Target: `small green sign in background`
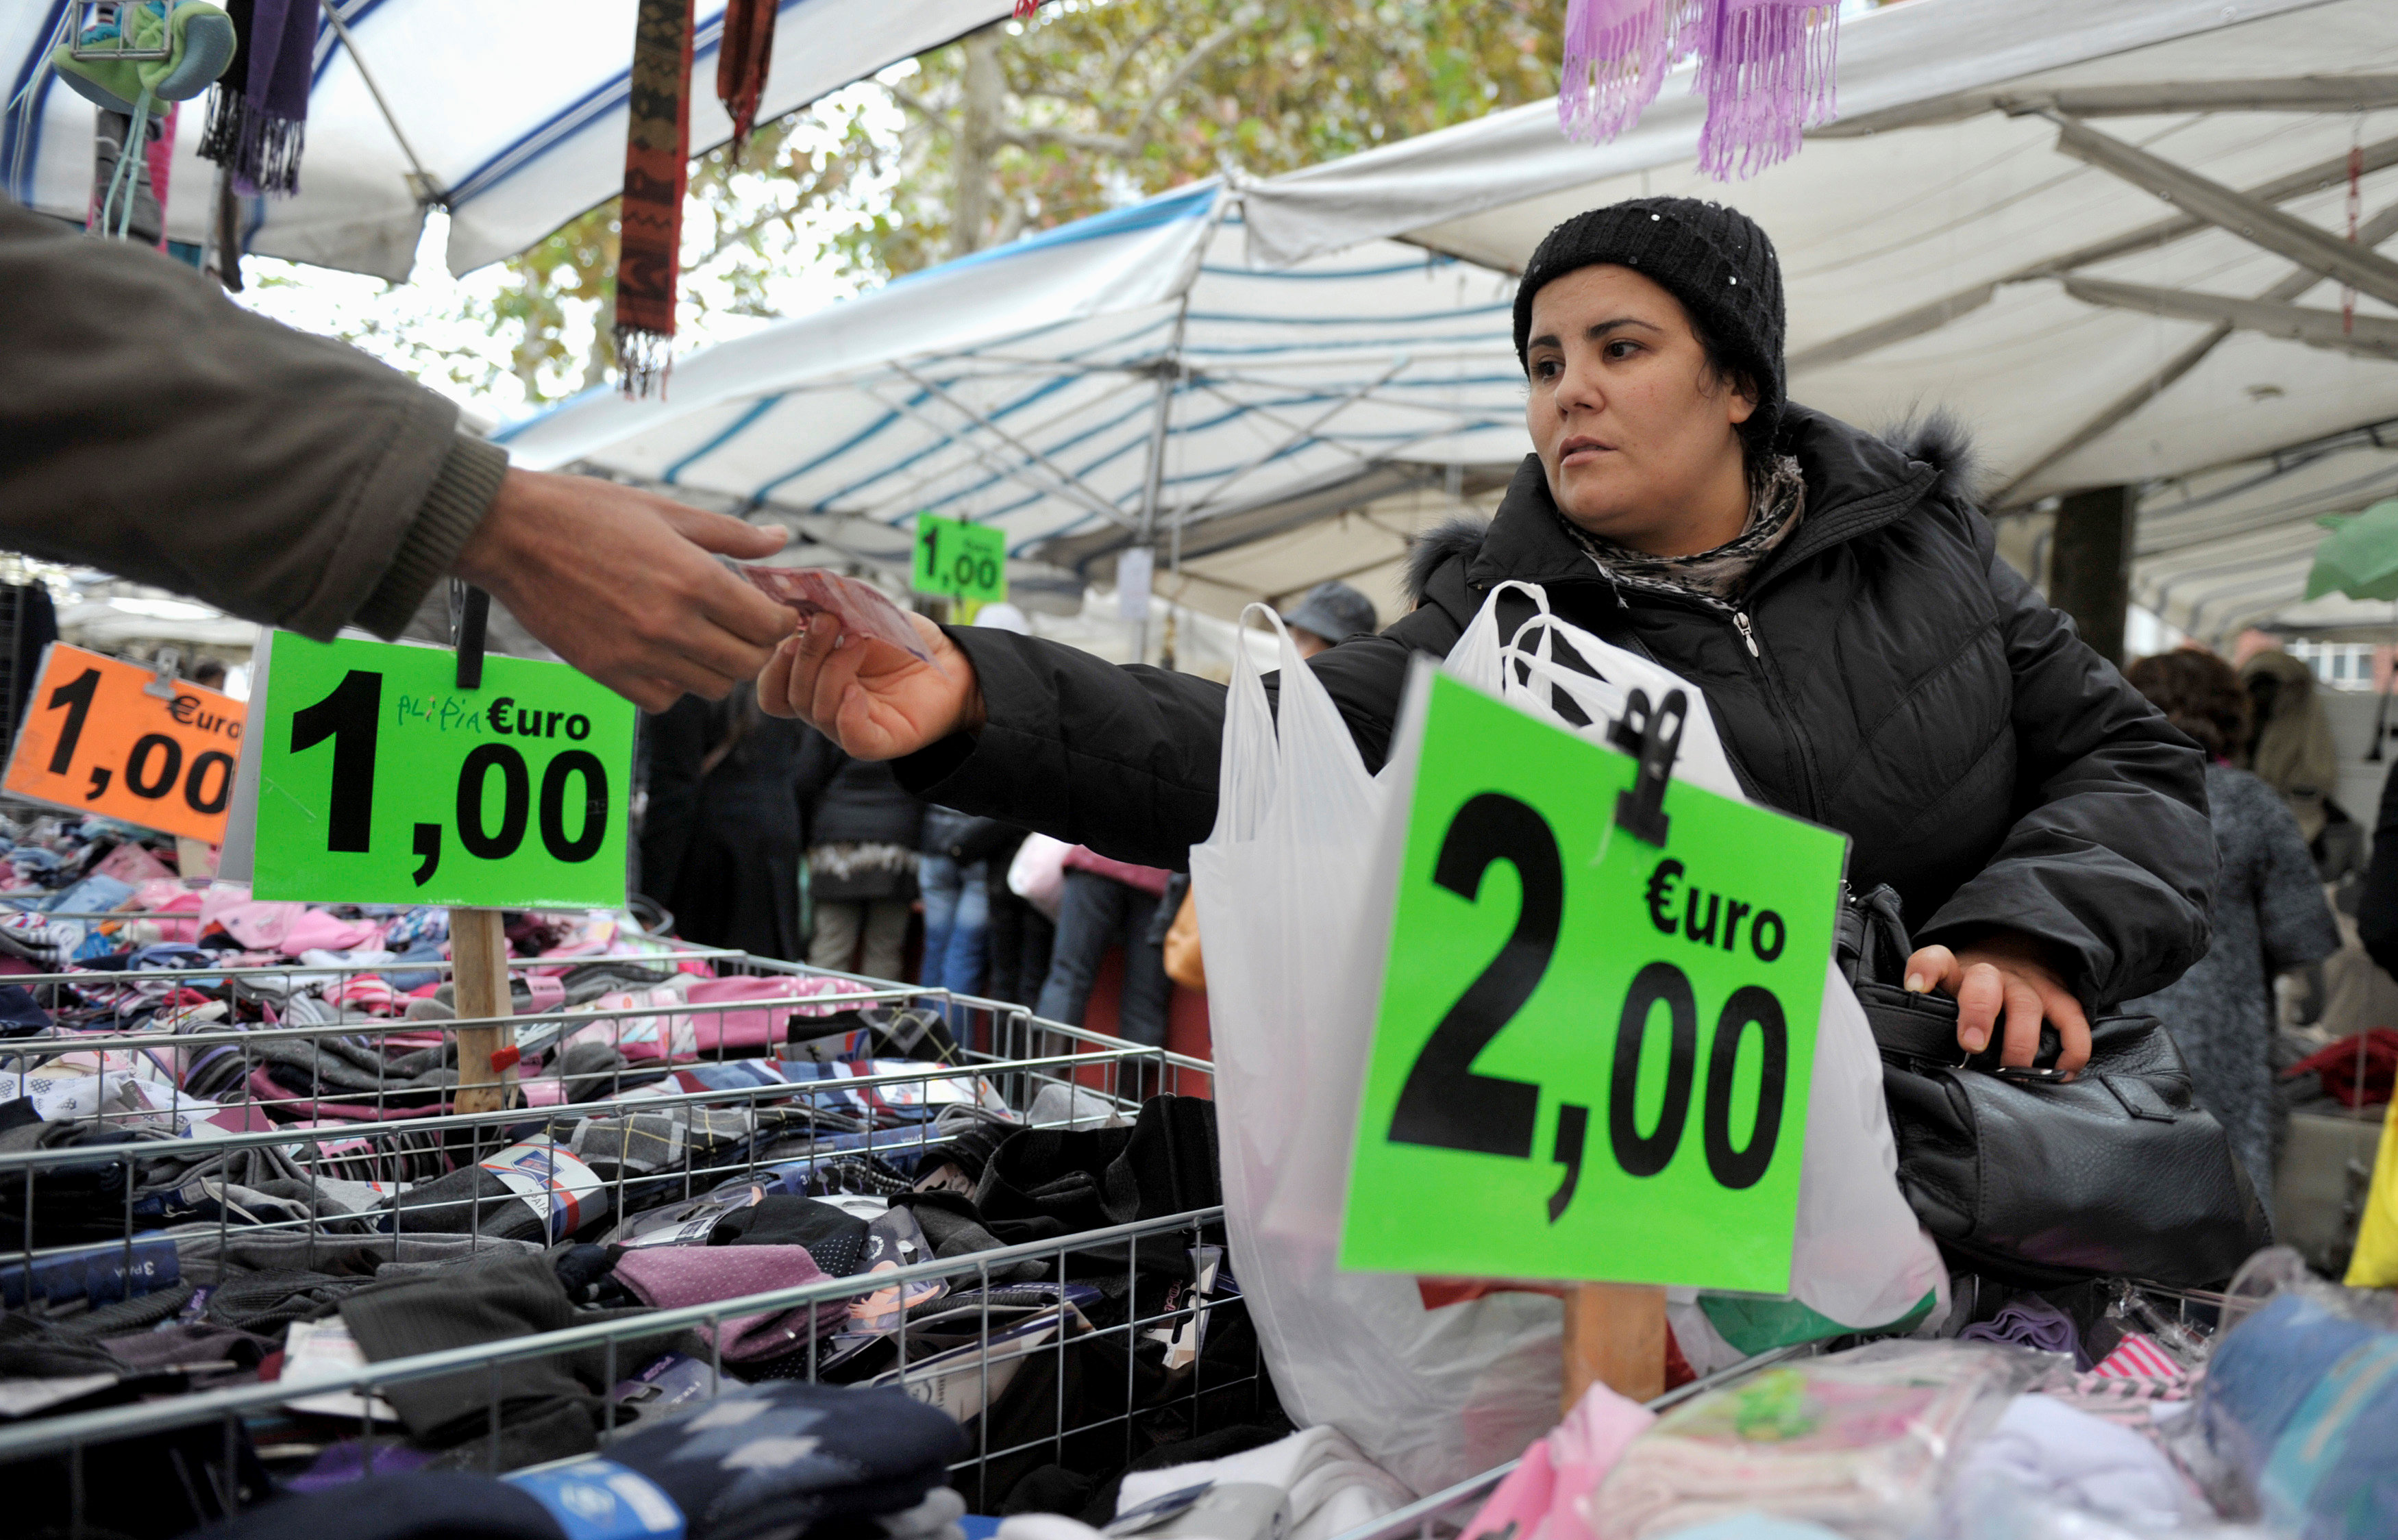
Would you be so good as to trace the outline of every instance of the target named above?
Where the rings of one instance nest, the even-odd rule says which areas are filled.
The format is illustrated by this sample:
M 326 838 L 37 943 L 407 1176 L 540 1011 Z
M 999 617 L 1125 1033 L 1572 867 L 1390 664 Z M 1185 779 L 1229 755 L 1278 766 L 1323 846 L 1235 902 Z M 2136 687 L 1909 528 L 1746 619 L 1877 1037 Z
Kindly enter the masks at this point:
M 1005 539 L 1000 529 L 923 513 L 917 514 L 911 588 L 918 593 L 947 595 L 981 603 L 1004 601 L 1007 593 Z
M 1534 718 L 1441 674 L 1415 687 L 1424 713 L 1390 944 L 1352 1168 L 1341 1260 L 1350 1268 L 1441 1275 L 1662 1283 L 1772 1293 L 1787 1292 L 1812 1062 L 1846 843 L 1839 834 L 1674 781 L 1663 799 L 1671 826 L 1662 850 L 1614 826 L 1617 794 L 1634 783 L 1635 759 Z
M 634 727 L 631 703 L 564 664 L 489 655 L 478 690 L 457 690 L 455 655 L 443 649 L 342 639 L 327 645 L 281 632 L 275 636 L 263 704 L 251 707 L 260 757 L 253 891 L 262 899 L 514 907 L 620 907 L 626 900 L 626 833 Z

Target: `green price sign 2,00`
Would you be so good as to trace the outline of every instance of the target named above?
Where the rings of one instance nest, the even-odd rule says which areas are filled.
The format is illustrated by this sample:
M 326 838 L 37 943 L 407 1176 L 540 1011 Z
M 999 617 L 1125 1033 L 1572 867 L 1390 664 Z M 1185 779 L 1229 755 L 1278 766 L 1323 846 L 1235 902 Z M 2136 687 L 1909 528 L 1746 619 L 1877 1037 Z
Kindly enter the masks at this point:
M 625 902 L 626 811 L 635 717 L 629 703 L 564 664 L 488 656 L 478 690 L 457 690 L 455 655 L 444 650 L 344 639 L 327 645 L 280 632 L 274 636 L 263 709 L 252 706 L 260 758 L 253 890 L 259 898 L 518 907 L 617 907 Z
M 917 514 L 911 587 L 918 593 L 947 595 L 984 603 L 1003 601 L 1007 596 L 1005 539 L 999 529 L 923 513 Z
M 1614 825 L 1618 793 L 1635 784 L 1634 758 L 1536 719 L 1439 673 L 1427 673 L 1389 953 L 1357 1132 L 1342 1246 L 1345 1266 L 1423 1274 L 1675 1284 L 1771 1293 L 1787 1292 L 1813 1047 L 1846 847 L 1839 834 L 1675 781 L 1664 794 L 1670 832 L 1660 849 Z

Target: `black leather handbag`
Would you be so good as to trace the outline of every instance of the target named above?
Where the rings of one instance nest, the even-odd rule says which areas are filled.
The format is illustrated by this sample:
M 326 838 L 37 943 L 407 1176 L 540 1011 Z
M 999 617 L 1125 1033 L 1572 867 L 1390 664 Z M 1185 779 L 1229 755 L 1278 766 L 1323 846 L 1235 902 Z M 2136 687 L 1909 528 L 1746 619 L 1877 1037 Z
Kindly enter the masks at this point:
M 1899 983 L 1909 948 L 1897 895 L 1885 886 L 1842 904 L 1838 955 L 1870 1023 L 1882 1059 L 1885 1094 L 1896 1141 L 1900 1189 L 1955 1267 L 2040 1288 L 2097 1276 L 2130 1277 L 2186 1287 L 2216 1285 L 2272 1238 L 2268 1221 L 2219 1122 L 2196 1103 L 2189 1077 L 2164 1025 L 2153 1017 L 2116 1014 L 2094 1020 L 2092 1056 L 2081 1072 L 2062 1078 L 2052 1068 L 2062 1041 L 2047 1027 L 2032 1070 L 2001 1068 L 1997 1037 L 1984 1052 L 1967 1057 L 1957 1041 L 1958 1006 L 1944 994 L 1909 995 Z

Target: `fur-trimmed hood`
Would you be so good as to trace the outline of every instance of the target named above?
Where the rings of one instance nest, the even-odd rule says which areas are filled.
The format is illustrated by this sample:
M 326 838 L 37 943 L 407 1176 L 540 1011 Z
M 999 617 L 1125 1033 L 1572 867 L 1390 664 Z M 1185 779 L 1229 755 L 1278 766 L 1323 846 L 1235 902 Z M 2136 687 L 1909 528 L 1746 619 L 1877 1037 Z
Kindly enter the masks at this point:
M 1930 466 L 1934 477 L 1925 496 L 1957 506 L 1978 507 L 1979 462 L 1970 432 L 1959 418 L 1943 408 L 1914 414 L 1871 435 L 1823 415 L 1794 406 L 1785 426 L 1785 448 L 1800 455 L 1803 463 L 1810 460 L 1808 436 L 1826 430 L 1870 440 L 1913 465 Z M 1472 560 L 1481 550 L 1491 522 L 1473 515 L 1459 515 L 1415 536 L 1409 542 L 1405 579 L 1411 604 L 1422 602 L 1434 575 L 1451 556 Z M 1811 506 L 1821 498 L 1818 474 L 1809 475 Z

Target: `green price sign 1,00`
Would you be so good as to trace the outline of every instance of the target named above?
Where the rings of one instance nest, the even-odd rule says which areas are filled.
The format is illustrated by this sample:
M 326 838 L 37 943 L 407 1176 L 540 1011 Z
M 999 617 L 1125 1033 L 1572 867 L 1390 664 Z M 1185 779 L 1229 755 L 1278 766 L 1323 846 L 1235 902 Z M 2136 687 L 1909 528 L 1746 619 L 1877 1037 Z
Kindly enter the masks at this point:
M 260 761 L 254 891 L 259 898 L 518 907 L 618 907 L 625 900 L 626 824 L 634 719 L 630 703 L 563 664 L 492 656 L 478 690 L 456 690 L 454 655 L 438 649 L 349 640 L 322 644 L 277 633 L 258 729 Z
M 916 516 L 912 588 L 919 593 L 947 595 L 984 603 L 1003 601 L 1007 596 L 1005 540 L 1002 530 L 920 512 Z

